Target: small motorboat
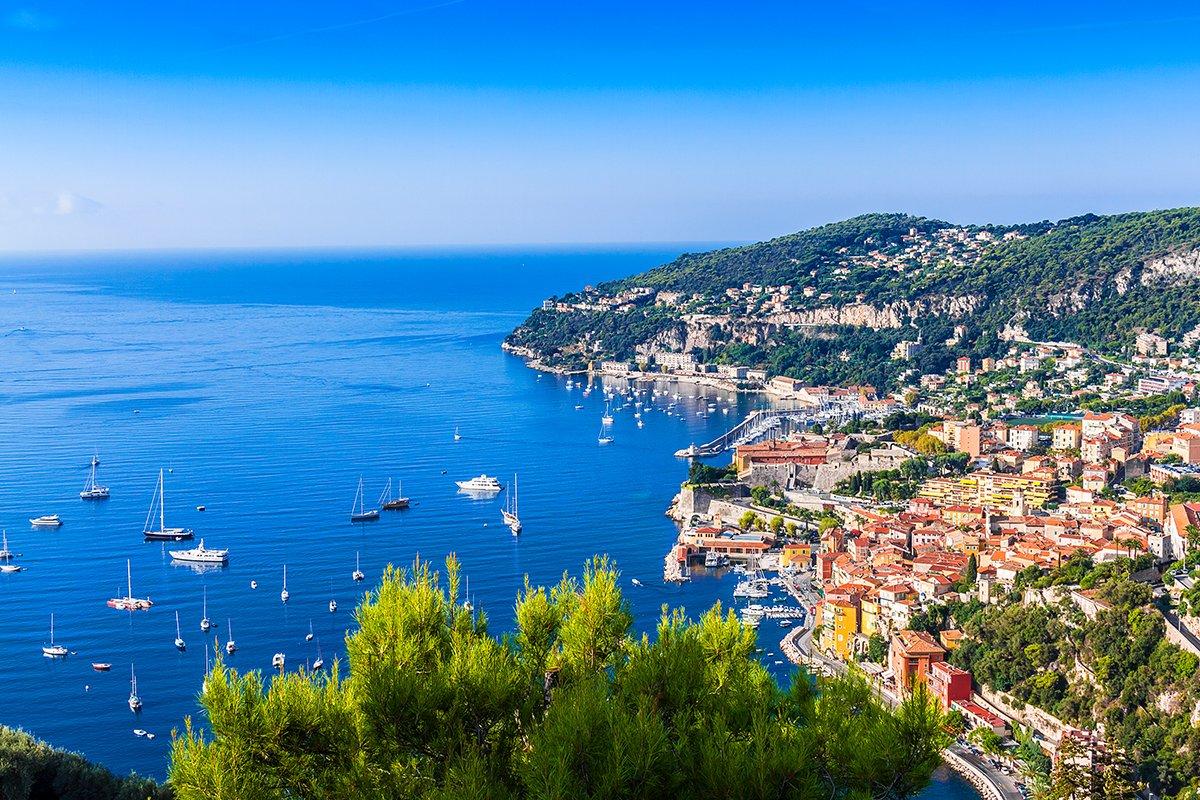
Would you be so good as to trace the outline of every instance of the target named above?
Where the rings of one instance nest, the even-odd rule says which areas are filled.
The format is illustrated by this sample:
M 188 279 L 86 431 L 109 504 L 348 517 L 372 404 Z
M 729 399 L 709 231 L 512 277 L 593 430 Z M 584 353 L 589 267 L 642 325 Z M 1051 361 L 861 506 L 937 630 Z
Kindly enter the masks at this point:
M 258 588 L 258 584 L 256 580 L 251 580 L 250 583 L 250 588 L 253 590 Z
M 151 732 L 146 732 L 145 736 L 148 740 L 152 740 L 156 738 L 156 734 L 155 734 Z
M 134 735 L 140 738 L 145 737 L 149 734 L 145 729 L 133 729 Z
M 108 662 L 92 662 L 91 666 L 94 671 L 101 672 L 106 672 L 111 670 L 112 664 Z
M 205 505 L 197 505 L 196 507 L 196 511 L 200 512 L 204 512 L 206 509 Z
M 59 527 L 63 524 L 58 514 L 44 515 L 29 519 L 32 526 L 37 527 Z

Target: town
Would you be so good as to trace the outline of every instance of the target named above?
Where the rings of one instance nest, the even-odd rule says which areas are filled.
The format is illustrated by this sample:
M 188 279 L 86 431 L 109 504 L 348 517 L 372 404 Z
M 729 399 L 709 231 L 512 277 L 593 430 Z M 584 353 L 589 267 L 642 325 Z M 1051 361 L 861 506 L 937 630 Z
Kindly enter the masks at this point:
M 1106 694 L 1127 695 L 1133 678 L 1116 677 L 1096 641 L 1105 625 L 1116 638 L 1133 616 L 1159 633 L 1144 664 L 1133 665 L 1152 684 L 1142 701 L 1156 706 L 1161 725 L 1200 718 L 1200 703 L 1182 704 L 1200 659 L 1200 409 L 1194 406 L 1197 384 L 1190 359 L 1169 357 L 1167 341 L 1143 334 L 1130 357 L 1118 361 L 1070 343 L 1014 342 L 1009 356 L 976 364 L 962 357 L 949 374 L 915 376 L 911 384 L 880 398 L 871 387 L 812 387 L 778 376 L 763 385 L 790 407 L 806 410 L 813 421 L 834 406 L 858 412 L 845 424 L 766 428 L 762 439 L 737 443 L 728 467 L 697 462 L 669 509 L 682 531 L 665 559 L 666 580 L 687 580 L 701 571 L 734 569 L 741 577 L 733 599 L 766 597 L 767 574 L 790 592 L 802 613 L 750 603 L 739 608 L 744 623 L 756 626 L 766 616 L 801 619 L 780 644 L 784 654 L 819 671 L 861 670 L 890 698 L 904 698 L 919 685 L 929 690 L 974 739 L 1009 757 L 1036 780 L 1048 777 L 1048 759 L 1067 751 L 1091 758 L 1127 737 L 1121 722 L 1101 714 Z M 998 666 L 1010 645 L 993 641 L 997 624 L 1040 620 L 1042 641 L 1023 642 L 1016 655 L 1029 663 Z M 1193 775 L 1163 769 L 1162 786 L 1186 784 Z M 1154 659 L 1180 669 L 1181 679 L 1154 674 Z

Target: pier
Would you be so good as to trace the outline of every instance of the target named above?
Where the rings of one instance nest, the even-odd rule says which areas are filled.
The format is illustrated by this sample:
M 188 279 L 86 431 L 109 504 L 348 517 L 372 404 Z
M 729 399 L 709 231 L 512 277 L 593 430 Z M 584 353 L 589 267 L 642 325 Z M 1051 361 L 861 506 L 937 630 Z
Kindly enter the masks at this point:
M 856 405 L 831 404 L 815 408 L 761 409 L 750 412 L 744 419 L 728 431 L 709 442 L 699 445 L 694 444 L 676 452 L 675 456 L 680 458 L 711 457 L 741 445 L 752 443 L 769 435 L 777 437 L 810 427 L 817 423 L 839 427 L 853 420 L 871 416 Z

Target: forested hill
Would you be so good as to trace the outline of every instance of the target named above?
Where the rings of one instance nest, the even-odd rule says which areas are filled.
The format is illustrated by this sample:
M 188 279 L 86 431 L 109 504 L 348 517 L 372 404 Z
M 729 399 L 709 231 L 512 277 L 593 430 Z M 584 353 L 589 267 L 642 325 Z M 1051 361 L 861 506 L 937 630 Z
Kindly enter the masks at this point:
M 904 365 L 886 363 L 896 342 L 919 339 L 925 347 L 915 364 L 927 372 L 942 367 L 955 355 L 994 355 L 1007 348 L 1001 338 L 1075 341 L 1114 353 L 1130 346 L 1139 331 L 1158 332 L 1183 350 L 1195 346 L 1200 330 L 1200 207 L 1104 216 L 1092 215 L 1021 225 L 961 225 L 902 214 L 869 214 L 749 245 L 684 256 L 646 272 L 552 300 L 510 335 L 507 342 L 552 363 L 578 363 L 599 358 L 632 359 L 662 352 L 692 352 L 704 361 L 759 366 L 803 378 L 891 383 Z

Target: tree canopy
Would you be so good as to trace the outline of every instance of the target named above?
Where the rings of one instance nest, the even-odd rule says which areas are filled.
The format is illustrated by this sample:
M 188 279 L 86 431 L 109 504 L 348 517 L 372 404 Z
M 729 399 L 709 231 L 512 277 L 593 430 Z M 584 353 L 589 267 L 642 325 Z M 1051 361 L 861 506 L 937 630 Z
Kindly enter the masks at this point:
M 222 662 L 213 667 L 200 697 L 211 731 L 189 724 L 173 745 L 169 782 L 179 798 L 493 798 L 662 798 L 687 794 L 705 797 L 903 800 L 923 788 L 940 759 L 942 715 L 926 696 L 915 697 L 893 711 L 880 704 L 864 680 L 855 676 L 816 683 L 802 671 L 783 690 L 755 658 L 755 634 L 718 605 L 694 621 L 664 607 L 655 637 L 633 635 L 631 615 L 614 566 L 602 557 L 588 562 L 580 581 L 565 576 L 554 588 L 526 585 L 515 601 L 515 631 L 500 638 L 490 634 L 486 615 L 459 603 L 459 567 L 451 556 L 444 576 L 420 562 L 410 570 L 390 569 L 357 611 L 358 629 L 347 637 L 348 671 L 338 662 L 328 674 L 289 673 L 267 681 L 258 673 L 240 674 Z

